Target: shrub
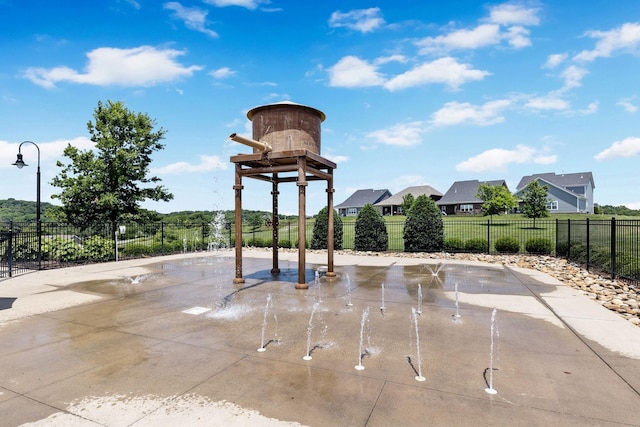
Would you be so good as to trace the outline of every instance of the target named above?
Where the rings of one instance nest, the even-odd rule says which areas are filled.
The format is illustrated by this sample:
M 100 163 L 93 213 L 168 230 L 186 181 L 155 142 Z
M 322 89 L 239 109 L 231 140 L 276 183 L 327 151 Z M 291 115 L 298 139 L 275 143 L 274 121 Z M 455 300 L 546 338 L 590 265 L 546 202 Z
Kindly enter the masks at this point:
M 439 251 L 443 249 L 444 241 L 444 230 L 441 213 L 433 200 L 425 195 L 420 195 L 415 200 L 407 214 L 403 232 L 404 245 L 405 251 L 409 252 L 430 251 Z
M 286 239 L 279 239 L 278 242 L 278 246 L 281 248 L 286 248 L 288 249 L 292 247 L 292 244 L 290 240 Z
M 477 238 L 473 238 L 465 241 L 464 249 L 469 252 L 480 253 L 487 251 L 488 243 L 487 239 Z
M 72 240 L 59 237 L 56 237 L 42 241 L 42 259 L 55 260 L 59 262 L 65 262 L 76 261 L 83 258 L 82 248 Z
M 527 240 L 525 244 L 525 248 L 528 253 L 537 254 L 550 254 L 552 249 L 552 245 L 550 239 L 540 238 L 533 238 L 528 240 Z
M 457 252 L 464 251 L 465 247 L 465 243 L 464 242 L 461 238 L 453 237 L 452 238 L 448 238 L 444 240 L 444 250 L 450 252 Z
M 385 222 L 380 212 L 370 204 L 366 204 L 359 213 L 356 219 L 355 226 L 354 249 L 357 251 L 386 251 L 388 247 L 388 235 Z
M 513 237 L 503 237 L 496 240 L 495 245 L 494 245 L 497 252 L 502 253 L 518 253 L 520 250 L 520 243 L 518 239 Z
M 142 244 L 130 244 L 124 246 L 119 249 L 119 255 L 123 257 L 139 257 L 145 255 L 154 255 L 154 248 L 148 245 Z
M 271 247 L 272 245 L 272 240 L 270 239 L 255 238 L 251 238 L 246 242 L 246 246 L 251 247 L 256 247 L 260 248 L 265 247 Z
M 328 209 L 326 206 L 320 210 L 315 219 L 312 238 L 310 247 L 313 249 L 327 249 L 328 225 Z M 336 211 L 334 209 L 333 214 L 334 242 L 334 249 L 338 250 L 342 249 L 343 239 L 343 227 L 342 220 Z
M 85 255 L 91 260 L 100 261 L 105 261 L 115 259 L 114 246 L 114 242 L 110 239 L 106 239 L 100 236 L 92 236 L 83 241 L 83 247 Z

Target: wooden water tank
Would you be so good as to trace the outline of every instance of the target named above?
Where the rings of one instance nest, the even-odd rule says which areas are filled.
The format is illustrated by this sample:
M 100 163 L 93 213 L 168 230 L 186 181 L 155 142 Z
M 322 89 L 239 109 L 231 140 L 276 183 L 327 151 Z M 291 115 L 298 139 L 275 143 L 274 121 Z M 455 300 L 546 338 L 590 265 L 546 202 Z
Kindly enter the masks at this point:
M 252 121 L 252 139 L 268 143 L 272 148 L 272 152 L 280 152 L 303 149 L 321 155 L 321 123 L 326 117 L 322 111 L 303 105 L 286 101 L 252 108 L 247 114 L 248 119 Z M 254 147 L 254 153 L 261 152 Z

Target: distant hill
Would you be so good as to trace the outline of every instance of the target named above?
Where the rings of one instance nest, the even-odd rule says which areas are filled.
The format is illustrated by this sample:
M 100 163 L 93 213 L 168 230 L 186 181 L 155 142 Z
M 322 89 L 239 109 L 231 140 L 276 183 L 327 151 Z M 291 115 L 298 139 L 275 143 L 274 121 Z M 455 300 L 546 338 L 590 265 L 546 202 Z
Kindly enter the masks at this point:
M 10 198 L 6 200 L 0 200 L 0 222 L 8 222 L 12 220 L 15 222 L 36 221 L 36 202 L 30 201 L 23 201 Z M 46 202 L 42 202 L 41 207 L 43 219 L 46 211 L 55 207 L 53 204 Z
M 0 223 L 6 223 L 10 221 L 19 222 L 36 221 L 36 202 L 30 201 L 23 201 L 10 198 L 6 200 L 0 200 Z M 181 222 L 186 223 L 208 223 L 214 220 L 214 211 L 179 211 L 165 214 L 161 214 L 153 211 L 147 211 L 150 221 L 161 221 L 171 223 Z M 259 211 L 243 210 L 243 217 L 245 221 L 251 218 L 259 218 L 272 215 L 268 212 L 264 211 Z M 41 207 L 42 211 L 41 215 L 44 222 L 48 222 L 47 215 L 47 211 L 56 208 L 57 206 L 47 202 L 42 202 Z M 227 222 L 234 222 L 234 210 L 223 211 Z M 280 215 L 280 219 L 291 218 L 296 218 Z

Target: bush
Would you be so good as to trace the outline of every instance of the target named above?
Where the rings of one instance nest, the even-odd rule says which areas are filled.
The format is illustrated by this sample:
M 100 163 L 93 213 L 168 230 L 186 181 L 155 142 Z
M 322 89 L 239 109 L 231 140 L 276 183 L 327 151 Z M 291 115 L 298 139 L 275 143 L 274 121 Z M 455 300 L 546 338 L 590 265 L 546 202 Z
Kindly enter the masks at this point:
M 513 237 L 503 237 L 496 240 L 495 245 L 494 245 L 497 252 L 502 253 L 518 253 L 520 250 L 520 243 L 518 239 Z
M 287 239 L 283 239 L 278 241 L 278 246 L 281 248 L 287 248 L 287 249 L 292 247 L 292 245 L 291 241 Z
M 259 248 L 270 247 L 272 246 L 272 240 L 270 239 L 255 238 L 251 238 L 246 242 L 246 246 L 251 247 L 255 247 Z
M 459 252 L 464 251 L 465 247 L 465 243 L 464 242 L 461 238 L 453 237 L 452 238 L 448 238 L 444 240 L 444 250 L 450 252 Z
M 154 248 L 148 245 L 142 244 L 130 244 L 124 246 L 119 249 L 119 255 L 123 257 L 138 257 L 146 255 L 154 255 Z
M 42 259 L 49 260 L 54 260 L 60 262 L 67 262 L 80 260 L 83 256 L 82 248 L 72 240 L 59 237 L 56 237 L 42 241 Z
M 114 243 L 111 239 L 106 239 L 100 236 L 92 236 L 83 241 L 82 245 L 86 256 L 91 260 L 100 261 L 115 260 Z
M 310 247 L 313 249 L 327 249 L 328 225 L 328 209 L 326 206 L 320 210 L 315 219 L 312 238 Z M 342 249 L 343 239 L 343 227 L 342 220 L 336 211 L 334 209 L 333 214 L 334 240 L 334 249 L 338 250 Z
M 404 246 L 405 251 L 410 252 L 423 252 L 442 251 L 444 244 L 444 230 L 441 213 L 433 200 L 425 195 L 420 195 L 415 200 L 407 214 L 403 232 Z
M 464 247 L 465 250 L 469 252 L 480 253 L 487 251 L 488 243 L 487 239 L 478 238 L 474 238 L 466 241 Z
M 537 254 L 550 254 L 552 249 L 552 244 L 549 239 L 541 238 L 533 238 L 528 240 L 527 240 L 525 244 L 525 248 L 528 253 Z
M 366 204 L 359 213 L 356 219 L 355 226 L 354 249 L 357 251 L 386 251 L 388 247 L 388 235 L 385 222 L 380 212 L 370 204 Z

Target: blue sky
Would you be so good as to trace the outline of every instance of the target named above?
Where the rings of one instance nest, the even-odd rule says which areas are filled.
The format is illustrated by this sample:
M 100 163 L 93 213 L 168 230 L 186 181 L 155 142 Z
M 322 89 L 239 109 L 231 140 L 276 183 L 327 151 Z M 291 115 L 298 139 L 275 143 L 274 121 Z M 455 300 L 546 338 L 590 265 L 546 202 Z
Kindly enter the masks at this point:
M 152 171 L 176 197 L 171 203 L 145 203 L 145 207 L 161 211 L 233 209 L 233 168 L 228 157 L 251 150 L 226 138 L 233 132 L 252 136 L 246 112 L 253 107 L 283 101 L 300 103 L 324 111 L 321 155 L 335 162 L 335 204 L 342 202 L 357 189 L 389 189 L 393 194 L 409 186 L 429 184 L 444 194 L 454 181 L 505 179 L 513 192 L 523 174 L 594 172 L 596 203 L 640 208 L 640 124 L 640 3 L 636 0 L 597 1 L 571 0 L 507 2 L 458 1 L 442 2 L 403 0 L 386 1 L 214 0 L 171 1 L 137 0 L 54 1 L 46 0 L 0 0 L 0 199 L 35 200 L 36 147 L 25 143 L 22 151 L 29 168 L 13 168 L 20 141 L 36 141 L 41 151 L 42 201 L 59 191 L 48 183 L 61 170 L 55 164 L 67 143 L 90 149 L 86 125 L 99 101 L 122 101 L 132 111 L 149 114 L 166 131 L 165 149 L 155 154 Z M 271 186 L 259 180 L 244 179 L 243 208 L 270 211 Z M 315 214 L 326 204 L 326 182 L 318 181 L 307 187 L 307 214 Z M 297 187 L 293 184 L 280 185 L 280 213 L 297 213 Z

